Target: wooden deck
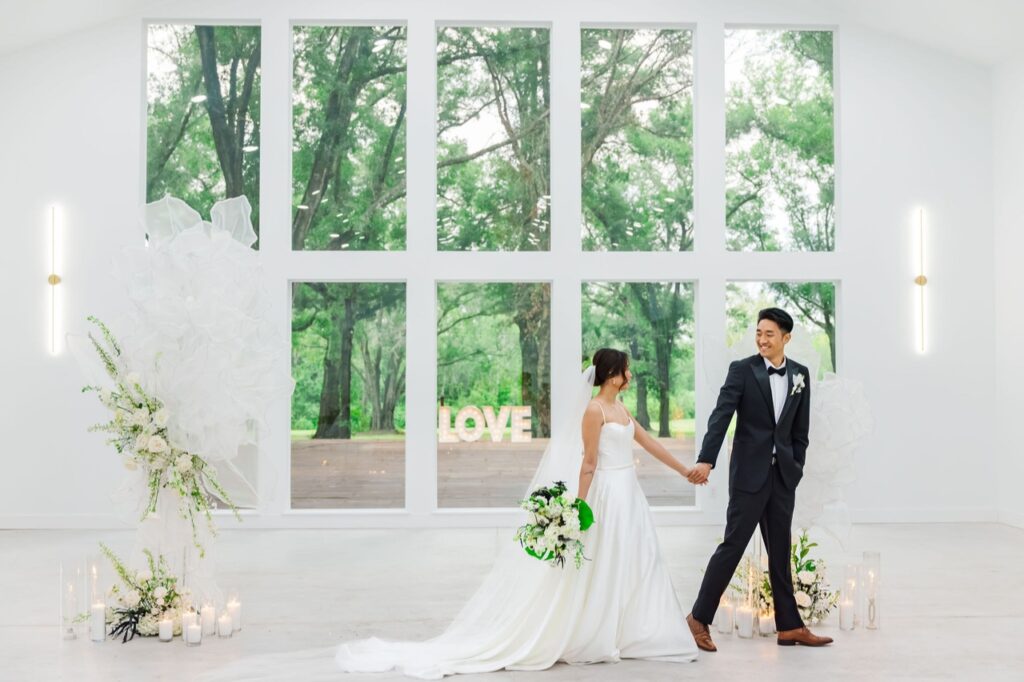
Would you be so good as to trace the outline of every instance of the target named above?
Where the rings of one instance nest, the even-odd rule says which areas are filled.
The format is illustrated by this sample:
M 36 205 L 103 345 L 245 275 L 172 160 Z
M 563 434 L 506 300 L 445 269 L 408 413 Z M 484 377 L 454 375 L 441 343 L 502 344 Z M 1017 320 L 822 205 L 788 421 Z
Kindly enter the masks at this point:
M 357 440 L 295 440 L 292 444 L 292 507 L 298 509 L 379 508 L 404 508 L 405 480 L 405 441 Z M 524 492 L 546 445 L 546 440 L 538 439 L 524 444 L 479 442 L 475 443 L 438 444 L 438 506 L 445 508 L 480 507 L 514 507 Z M 638 447 L 634 451 L 641 485 L 652 506 L 689 506 L 695 503 L 693 486 Z M 663 439 L 669 450 L 689 465 L 694 459 L 693 440 Z

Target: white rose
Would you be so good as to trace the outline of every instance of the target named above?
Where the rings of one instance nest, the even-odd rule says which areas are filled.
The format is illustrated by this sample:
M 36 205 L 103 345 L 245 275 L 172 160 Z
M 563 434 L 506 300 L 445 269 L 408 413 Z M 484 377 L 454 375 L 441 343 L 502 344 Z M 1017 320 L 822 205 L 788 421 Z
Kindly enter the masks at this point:
M 149 441 L 149 436 L 143 433 L 139 435 L 136 439 L 135 448 L 139 451 L 147 450 Z
M 815 572 L 811 571 L 802 571 L 798 573 L 798 578 L 799 582 L 805 585 L 811 585 L 815 582 L 816 578 Z
M 138 592 L 133 590 L 124 595 L 123 600 L 125 604 L 128 608 L 133 608 L 139 604 L 141 598 Z
M 161 436 L 155 435 L 149 438 L 146 449 L 154 453 L 164 453 L 168 448 L 168 444 Z
M 153 422 L 159 427 L 164 427 L 167 425 L 169 418 L 169 412 L 164 408 L 160 408 L 153 416 Z
M 157 587 L 154 591 L 154 596 L 160 599 L 164 598 L 167 594 L 167 589 L 163 585 Z
M 162 597 L 158 597 L 156 601 L 158 605 L 163 606 L 165 602 L 164 598 Z
M 796 603 L 801 607 L 806 608 L 811 607 L 812 601 L 809 595 L 801 590 L 796 592 L 794 596 Z
M 133 386 L 140 383 L 141 379 L 140 375 L 135 372 L 129 372 L 125 377 L 125 381 L 129 386 Z
M 188 472 L 192 467 L 192 456 L 186 453 L 179 456 L 175 461 L 175 465 L 178 470 L 183 473 Z
M 140 408 L 134 412 L 131 418 L 132 423 L 139 426 L 144 426 L 148 424 L 150 420 L 150 413 L 144 408 Z
M 557 517 L 561 515 L 563 510 L 563 507 L 557 503 L 553 503 L 549 508 L 549 514 L 553 517 Z

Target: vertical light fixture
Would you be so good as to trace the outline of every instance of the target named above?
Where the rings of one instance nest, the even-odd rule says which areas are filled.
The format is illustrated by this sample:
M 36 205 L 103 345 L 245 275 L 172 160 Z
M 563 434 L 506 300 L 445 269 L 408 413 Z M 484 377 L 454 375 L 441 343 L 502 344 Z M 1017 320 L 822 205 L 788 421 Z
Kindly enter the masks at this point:
M 926 348 L 925 321 L 925 288 L 928 282 L 927 278 L 924 273 L 924 227 L 923 208 L 919 208 L 917 226 L 918 240 L 918 274 L 914 280 L 918 290 L 918 305 L 916 325 L 918 338 L 917 349 L 918 353 L 924 354 Z
M 61 214 L 60 207 L 54 204 L 50 208 L 50 272 L 47 281 L 50 288 L 50 336 L 49 341 L 50 353 L 55 356 L 60 350 L 59 338 L 60 334 L 59 297 L 58 286 L 63 279 L 57 274 L 59 266 L 59 250 L 61 234 Z

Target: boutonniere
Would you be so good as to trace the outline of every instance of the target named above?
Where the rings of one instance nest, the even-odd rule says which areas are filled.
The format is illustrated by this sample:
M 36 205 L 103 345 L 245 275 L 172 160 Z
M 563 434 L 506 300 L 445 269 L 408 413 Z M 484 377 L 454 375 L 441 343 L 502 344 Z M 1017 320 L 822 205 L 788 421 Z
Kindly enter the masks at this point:
M 805 386 L 804 375 L 801 373 L 797 373 L 794 377 L 792 389 L 790 395 L 795 395 L 802 392 Z

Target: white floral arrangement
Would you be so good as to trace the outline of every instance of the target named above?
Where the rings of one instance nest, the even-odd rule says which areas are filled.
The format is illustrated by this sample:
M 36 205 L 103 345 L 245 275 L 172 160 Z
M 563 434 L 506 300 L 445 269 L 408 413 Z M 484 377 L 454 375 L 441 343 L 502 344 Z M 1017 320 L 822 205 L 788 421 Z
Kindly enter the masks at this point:
M 578 570 L 586 558 L 584 554 L 583 534 L 594 522 L 593 512 L 586 502 L 568 493 L 565 482 L 557 481 L 553 486 L 539 488 L 531 493 L 529 497 L 520 501 L 520 507 L 530 513 L 531 522 L 520 527 L 514 536 L 528 554 L 538 559 L 564 568 L 566 556 L 572 556 Z
M 101 551 L 111 562 L 122 583 L 111 587 L 110 596 L 117 601 L 106 609 L 106 623 L 111 625 L 110 633 L 114 638 L 121 636 L 123 644 L 138 635 L 145 637 L 158 635 L 159 620 L 168 619 L 173 620 L 173 634 L 181 635 L 181 614 L 187 609 L 190 596 L 188 589 L 179 589 L 178 578 L 170 573 L 165 558 L 161 555 L 156 559 L 148 549 L 143 551 L 147 559 L 148 568 L 133 572 L 105 545 L 100 543 Z
M 810 541 L 805 530 L 791 547 L 791 566 L 794 596 L 801 618 L 807 625 L 814 625 L 823 621 L 838 602 L 839 592 L 830 590 L 827 582 L 825 561 L 810 556 L 811 550 L 819 545 Z M 766 567 L 755 567 L 752 559 L 747 556 L 737 569 L 729 588 L 743 598 L 752 588 L 753 607 L 760 610 L 769 610 L 774 608 L 769 571 Z
M 148 394 L 140 385 L 141 376 L 123 367 L 121 348 L 106 325 L 91 315 L 88 320 L 97 325 L 103 336 L 102 344 L 90 333 L 89 338 L 114 384 L 112 389 L 85 385 L 83 392 L 96 391 L 102 404 L 113 412 L 112 420 L 90 427 L 89 432 L 104 432 L 112 435 L 107 441 L 122 455 L 124 466 L 130 470 L 143 469 L 147 478 L 148 500 L 142 519 L 155 513 L 160 493 L 165 488 L 173 488 L 181 498 L 180 513 L 191 522 L 194 543 L 203 557 L 204 550 L 197 536 L 196 517 L 203 516 L 211 533 L 215 534 L 211 511 L 210 494 L 214 495 L 229 506 L 240 521 L 238 510 L 217 480 L 214 468 L 201 457 L 177 447 L 169 437 L 167 427 L 171 416 L 160 400 Z

